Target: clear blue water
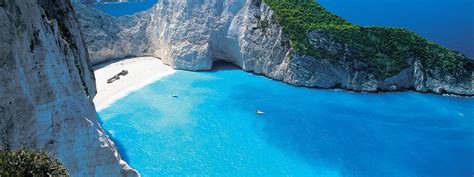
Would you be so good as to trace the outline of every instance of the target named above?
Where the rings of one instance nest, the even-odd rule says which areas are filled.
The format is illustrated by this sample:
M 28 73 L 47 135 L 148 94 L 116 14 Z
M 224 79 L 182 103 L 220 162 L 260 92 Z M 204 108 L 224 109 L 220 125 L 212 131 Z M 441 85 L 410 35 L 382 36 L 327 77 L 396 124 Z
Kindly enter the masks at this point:
M 157 0 L 146 0 L 142 2 L 130 3 L 110 3 L 94 4 L 90 5 L 104 12 L 114 16 L 118 16 L 131 15 L 138 12 L 144 11 L 150 8 L 156 3 L 159 1 Z
M 315 0 L 334 13 L 341 16 L 355 24 L 385 26 L 401 27 L 409 29 L 437 43 L 449 48 L 454 49 L 474 58 L 474 0 Z
M 192 72 L 180 71 L 131 94 L 99 113 L 103 126 L 113 138 L 125 159 L 145 177 L 160 176 L 208 175 L 213 176 L 320 176 L 324 177 L 343 176 L 364 177 L 368 176 L 423 177 L 468 177 L 474 175 L 474 98 L 445 97 L 411 92 L 379 94 L 362 94 L 340 91 L 299 88 L 237 70 L 228 69 L 211 72 Z M 255 114 L 257 109 L 264 111 L 264 115 Z

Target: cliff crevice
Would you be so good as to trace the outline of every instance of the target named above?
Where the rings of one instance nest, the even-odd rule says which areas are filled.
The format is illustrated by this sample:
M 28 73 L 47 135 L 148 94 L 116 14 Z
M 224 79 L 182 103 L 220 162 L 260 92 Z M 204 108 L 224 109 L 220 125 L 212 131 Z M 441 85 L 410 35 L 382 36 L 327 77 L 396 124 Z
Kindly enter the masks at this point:
M 45 0 L 32 1 L 26 0 L 0 0 L 0 125 L 0 149 L 8 150 L 23 148 L 46 151 L 57 158 L 67 169 L 72 176 L 138 176 L 137 172 L 130 168 L 120 157 L 115 147 L 99 124 L 92 100 L 96 93 L 95 81 L 88 53 L 73 9 L 69 1 Z
M 80 4 L 75 5 L 79 15 L 79 20 L 85 33 L 85 38 L 93 63 L 99 63 L 111 59 L 132 56 L 154 56 L 162 59 L 164 63 L 178 69 L 198 71 L 211 69 L 214 61 L 223 60 L 232 63 L 245 70 L 298 86 L 324 88 L 340 88 L 354 91 L 373 92 L 410 90 L 441 94 L 474 95 L 473 61 L 461 54 L 430 42 L 413 33 L 403 29 L 382 27 L 365 27 L 353 25 L 341 18 L 330 13 L 311 0 L 298 1 L 248 0 L 199 0 L 195 1 L 181 0 L 162 0 L 151 9 L 131 16 L 113 17 L 99 11 Z

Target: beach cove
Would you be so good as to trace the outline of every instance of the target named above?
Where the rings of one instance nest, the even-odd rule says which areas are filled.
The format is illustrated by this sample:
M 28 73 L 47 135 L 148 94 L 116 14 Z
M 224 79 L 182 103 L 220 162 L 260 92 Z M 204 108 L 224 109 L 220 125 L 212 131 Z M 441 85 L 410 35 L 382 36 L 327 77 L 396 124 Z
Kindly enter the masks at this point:
M 94 72 L 96 77 L 97 93 L 94 99 L 94 101 L 98 112 L 114 103 L 116 101 L 126 96 L 130 93 L 138 90 L 166 76 L 173 74 L 175 70 L 168 66 L 162 63 L 162 61 L 156 58 L 150 57 L 139 57 L 135 58 L 131 58 L 113 61 L 97 65 L 94 68 Z M 107 80 L 124 70 L 128 70 L 128 74 L 122 77 L 118 80 L 109 84 Z

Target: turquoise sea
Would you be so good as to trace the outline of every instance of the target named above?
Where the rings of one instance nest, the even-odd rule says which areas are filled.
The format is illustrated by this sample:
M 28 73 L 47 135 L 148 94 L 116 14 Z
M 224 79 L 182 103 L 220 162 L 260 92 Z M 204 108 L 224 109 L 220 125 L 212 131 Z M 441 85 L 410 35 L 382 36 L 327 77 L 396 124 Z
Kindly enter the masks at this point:
M 209 72 L 194 72 L 180 71 L 129 95 L 98 114 L 104 128 L 115 141 L 126 161 L 145 177 L 198 175 L 213 176 L 316 176 L 326 177 L 341 176 L 357 177 L 380 176 L 403 177 L 471 177 L 474 173 L 474 98 L 447 97 L 409 92 L 374 94 L 365 94 L 342 91 L 299 88 L 235 69 L 226 68 Z M 460 51 L 474 57 L 474 22 L 472 13 L 474 8 L 473 0 L 404 0 L 319 0 L 321 4 L 331 11 L 357 24 L 405 27 L 443 45 Z M 150 8 L 157 0 L 149 0 L 142 3 L 125 3 L 95 4 L 96 8 L 117 16 L 130 14 Z M 256 114 L 257 110 L 264 111 L 263 115 Z
M 431 177 L 466 177 L 474 174 L 474 99 L 470 98 L 447 97 L 410 92 L 375 94 L 365 94 L 342 91 L 300 88 L 234 69 L 223 69 L 210 72 L 194 72 L 180 71 L 131 94 L 99 113 L 103 126 L 113 138 L 125 160 L 145 177 L 162 176 L 208 175 L 213 176 L 318 176 L 326 177 L 343 176 L 364 177 L 368 176 Z M 265 115 L 257 115 L 256 110 L 264 111 Z

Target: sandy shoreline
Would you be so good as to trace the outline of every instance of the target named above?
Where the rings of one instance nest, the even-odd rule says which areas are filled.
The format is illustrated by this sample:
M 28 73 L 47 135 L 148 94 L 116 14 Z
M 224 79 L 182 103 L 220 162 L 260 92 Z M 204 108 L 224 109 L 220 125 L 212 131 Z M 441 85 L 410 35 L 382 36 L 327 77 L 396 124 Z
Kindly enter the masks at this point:
M 116 62 L 106 63 L 96 66 L 94 66 L 94 71 L 96 79 L 97 93 L 93 101 L 98 112 L 106 108 L 116 101 L 132 92 L 140 89 L 150 84 L 159 79 L 172 74 L 176 71 L 170 67 L 162 63 L 162 61 L 156 58 L 150 57 L 138 57 L 136 58 L 125 59 Z M 107 80 L 123 70 L 128 70 L 128 75 L 119 77 L 121 79 L 109 84 L 108 85 Z

